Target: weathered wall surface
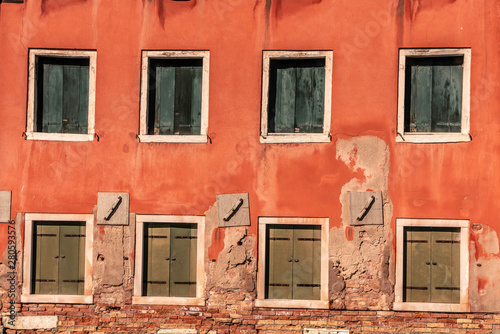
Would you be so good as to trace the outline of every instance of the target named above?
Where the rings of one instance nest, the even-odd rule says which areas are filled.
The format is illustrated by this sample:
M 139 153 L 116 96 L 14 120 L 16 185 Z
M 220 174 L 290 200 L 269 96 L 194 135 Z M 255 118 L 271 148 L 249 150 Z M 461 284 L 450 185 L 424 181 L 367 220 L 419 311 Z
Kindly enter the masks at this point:
M 27 212 L 92 213 L 97 203 L 97 192 L 130 192 L 130 212 L 141 214 L 206 215 L 206 307 L 130 306 L 133 278 L 135 225 L 95 227 L 94 305 L 72 307 L 60 305 L 16 305 L 24 315 L 59 315 L 59 331 L 118 328 L 128 331 L 154 332 L 160 325 L 145 326 L 153 318 L 161 318 L 161 326 L 188 325 L 202 330 L 299 331 L 304 325 L 351 328 L 354 332 L 366 331 L 364 320 L 372 331 L 387 332 L 378 319 L 383 316 L 393 328 L 404 326 L 406 331 L 423 332 L 430 328 L 487 333 L 499 328 L 498 316 L 390 312 L 394 298 L 395 218 L 469 219 L 471 226 L 470 271 L 470 303 L 472 312 L 500 312 L 500 264 L 498 206 L 500 195 L 500 118 L 497 113 L 500 106 L 500 6 L 496 1 L 480 0 L 335 0 L 215 0 L 172 1 L 168 0 L 26 0 L 23 4 L 4 3 L 0 4 L 0 190 L 12 191 L 11 219 Z M 472 53 L 470 142 L 451 144 L 422 144 L 396 143 L 398 49 L 471 47 Z M 277 310 L 255 309 L 258 218 L 265 216 L 328 217 L 330 221 L 329 270 L 331 311 Z M 314 144 L 259 144 L 262 61 L 262 50 L 333 50 L 333 68 L 331 142 Z M 210 50 L 209 144 L 141 143 L 137 141 L 140 93 L 141 50 Z M 99 142 L 54 142 L 25 140 L 22 135 L 26 129 L 28 50 L 34 48 L 97 50 L 96 127 Z M 350 226 L 348 193 L 354 191 L 382 191 L 384 224 L 373 226 Z M 251 227 L 217 228 L 216 194 L 249 192 Z M 8 304 L 6 277 L 8 269 L 7 223 L 0 223 L 0 295 L 4 309 Z M 20 216 L 16 219 L 18 237 L 24 236 Z

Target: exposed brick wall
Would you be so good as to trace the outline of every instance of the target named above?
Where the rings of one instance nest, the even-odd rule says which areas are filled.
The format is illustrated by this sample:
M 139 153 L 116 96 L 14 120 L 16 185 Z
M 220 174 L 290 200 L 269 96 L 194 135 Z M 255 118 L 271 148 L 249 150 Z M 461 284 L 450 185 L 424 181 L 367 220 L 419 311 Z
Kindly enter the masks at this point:
M 476 313 L 472 314 L 412 312 L 329 310 L 253 308 L 253 301 L 245 295 L 229 294 L 220 295 L 212 294 L 204 307 L 167 306 L 155 305 L 126 305 L 122 307 L 101 307 L 97 305 L 33 304 L 17 305 L 22 307 L 21 315 L 57 315 L 59 320 L 58 330 L 54 331 L 16 331 L 7 329 L 6 334 L 24 333 L 156 333 L 159 328 L 196 328 L 199 333 L 270 333 L 281 334 L 302 332 L 303 328 L 327 328 L 348 329 L 353 333 L 444 333 L 489 334 L 500 329 L 500 314 Z

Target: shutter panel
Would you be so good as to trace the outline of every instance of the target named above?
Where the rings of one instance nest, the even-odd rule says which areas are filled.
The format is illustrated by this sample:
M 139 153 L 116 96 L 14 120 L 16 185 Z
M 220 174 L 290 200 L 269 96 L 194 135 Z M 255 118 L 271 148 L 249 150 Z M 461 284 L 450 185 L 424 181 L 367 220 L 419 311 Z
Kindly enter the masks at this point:
M 190 226 L 192 224 L 184 224 L 182 225 L 171 225 L 171 252 L 172 256 L 170 264 L 171 279 L 170 280 L 170 296 L 196 297 L 196 230 Z
M 313 93 L 313 68 L 299 67 L 296 70 L 296 79 L 295 110 L 295 125 L 299 132 L 311 132 L 312 124 Z
M 320 294 L 321 272 L 320 268 L 321 262 L 321 231 L 319 226 L 294 226 L 293 249 L 293 299 L 320 299 Z
M 274 133 L 295 133 L 295 108 L 296 76 L 295 68 L 277 68 L 276 89 L 275 116 L 275 124 Z
M 79 133 L 79 122 L 80 92 L 80 66 L 72 66 L 68 65 L 63 67 L 63 102 L 62 125 L 62 133 Z
M 174 129 L 175 91 L 176 93 L 175 84 L 175 68 L 171 67 L 156 67 L 156 87 L 155 91 L 156 93 L 154 134 L 166 135 L 170 135 L 174 134 Z
M 461 132 L 462 103 L 463 72 L 463 65 L 456 65 L 454 66 L 450 66 L 450 107 L 448 116 L 450 125 L 450 132 Z
M 79 95 L 79 99 L 78 104 L 79 104 L 78 133 L 84 134 L 88 134 L 88 128 L 89 106 L 89 66 L 80 66 L 80 72 Z
M 406 281 L 405 288 L 406 302 L 430 302 L 430 295 L 431 245 L 430 234 L 428 230 L 427 231 L 420 229 L 405 229 L 406 257 Z
M 36 252 L 35 257 L 33 290 L 35 294 L 58 294 L 58 273 L 59 241 L 59 227 L 56 225 L 51 225 L 38 222 L 37 221 L 35 231 L 35 247 Z
M 431 302 L 444 303 L 460 303 L 460 274 L 459 270 L 460 264 L 460 232 L 448 229 L 444 230 L 436 229 L 432 231 L 431 276 Z
M 171 238 L 170 227 L 166 224 L 145 224 L 145 243 L 144 262 L 146 266 L 144 269 L 145 276 L 144 283 L 144 295 L 149 296 L 169 296 L 170 292 L 170 288 L 168 283 L 170 279 L 170 248 Z
M 431 66 L 413 66 L 411 69 L 411 95 L 410 118 L 410 132 L 431 132 L 431 117 L 432 105 L 431 101 L 432 93 L 432 70 Z
M 193 75 L 191 67 L 176 67 L 175 78 L 176 91 L 175 94 L 175 106 L 174 129 L 174 134 L 189 135 L 191 132 L 191 112 L 192 88 L 192 77 Z
M 432 131 L 437 132 L 460 132 L 462 95 L 462 66 L 454 66 L 449 65 L 445 66 L 433 66 L 433 83 L 432 106 Z
M 202 97 L 202 67 L 192 67 L 192 90 L 191 113 L 191 129 L 190 134 L 197 135 L 201 134 L 201 119 Z
M 267 294 L 266 298 L 275 299 L 293 299 L 292 288 L 293 280 L 292 282 L 293 240 L 293 230 L 288 226 L 281 226 L 269 225 L 267 228 L 267 250 L 268 248 L 266 263 L 267 280 L 266 284 L 267 290 Z
M 322 133 L 324 128 L 324 110 L 325 88 L 325 67 L 313 67 L 313 95 L 312 118 L 312 127 L 310 131 L 313 133 Z
M 82 234 L 83 223 L 72 223 L 70 224 L 63 224 L 59 226 L 59 276 L 59 294 L 68 295 L 75 295 L 79 294 L 79 286 L 82 286 L 84 282 L 84 271 L 81 271 L 81 263 L 85 261 L 85 253 L 80 251 L 82 242 L 84 245 L 85 237 L 84 229 Z
M 62 133 L 63 102 L 63 66 L 61 65 L 44 64 L 43 69 L 43 91 L 42 132 L 55 133 Z

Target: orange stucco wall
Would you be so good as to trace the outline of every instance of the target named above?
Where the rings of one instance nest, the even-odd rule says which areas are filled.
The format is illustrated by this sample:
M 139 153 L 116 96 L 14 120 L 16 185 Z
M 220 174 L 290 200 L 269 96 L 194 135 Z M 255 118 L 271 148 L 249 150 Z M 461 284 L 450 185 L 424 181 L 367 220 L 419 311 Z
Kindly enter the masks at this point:
M 3 3 L 0 10 L 0 190 L 12 190 L 12 218 L 19 212 L 91 213 L 97 201 L 97 191 L 130 192 L 130 211 L 140 214 L 204 214 L 215 202 L 216 194 L 248 191 L 250 197 L 252 226 L 249 232 L 256 234 L 258 216 L 330 217 L 331 228 L 342 225 L 340 195 L 342 186 L 354 178 L 365 179 L 366 171 L 350 169 L 335 153 L 338 140 L 369 136 L 381 138 L 389 149 L 390 163 L 388 193 L 393 206 L 392 226 L 398 217 L 470 219 L 471 224 L 480 223 L 485 227 L 472 238 L 474 261 L 488 260 L 489 264 L 473 275 L 480 280 L 500 271 L 500 254 L 498 249 L 500 180 L 500 7 L 495 0 L 217 0 L 172 1 L 168 0 L 25 0 L 24 4 Z M 472 53 L 470 142 L 449 144 L 420 144 L 396 143 L 398 49 L 417 48 L 471 47 Z M 263 50 L 333 50 L 333 72 L 331 142 L 310 144 L 259 144 Z M 210 50 L 209 134 L 212 144 L 138 143 L 141 50 Z M 97 50 L 96 127 L 99 142 L 55 142 L 26 140 L 21 136 L 26 127 L 28 48 Z M 495 293 L 495 281 L 476 285 L 484 291 Z

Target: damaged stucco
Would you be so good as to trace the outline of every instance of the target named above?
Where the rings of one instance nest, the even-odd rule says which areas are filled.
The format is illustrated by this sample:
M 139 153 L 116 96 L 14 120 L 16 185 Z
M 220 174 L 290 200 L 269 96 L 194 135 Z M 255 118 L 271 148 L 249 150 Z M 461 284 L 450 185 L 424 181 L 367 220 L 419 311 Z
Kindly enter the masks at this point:
M 384 141 L 376 137 L 364 136 L 345 140 L 340 138 L 336 144 L 336 158 L 346 164 L 354 175 L 349 181 L 342 186 L 340 200 L 342 207 L 342 225 L 337 228 L 332 228 L 330 232 L 330 296 L 333 308 L 364 309 L 390 309 L 393 298 L 393 284 L 392 269 L 394 257 L 391 253 L 392 235 L 390 224 L 392 217 L 392 204 L 387 194 L 389 167 L 389 148 Z M 382 191 L 383 197 L 383 225 L 372 225 L 350 226 L 350 214 L 358 214 L 349 212 L 349 198 L 348 193 L 354 191 Z

